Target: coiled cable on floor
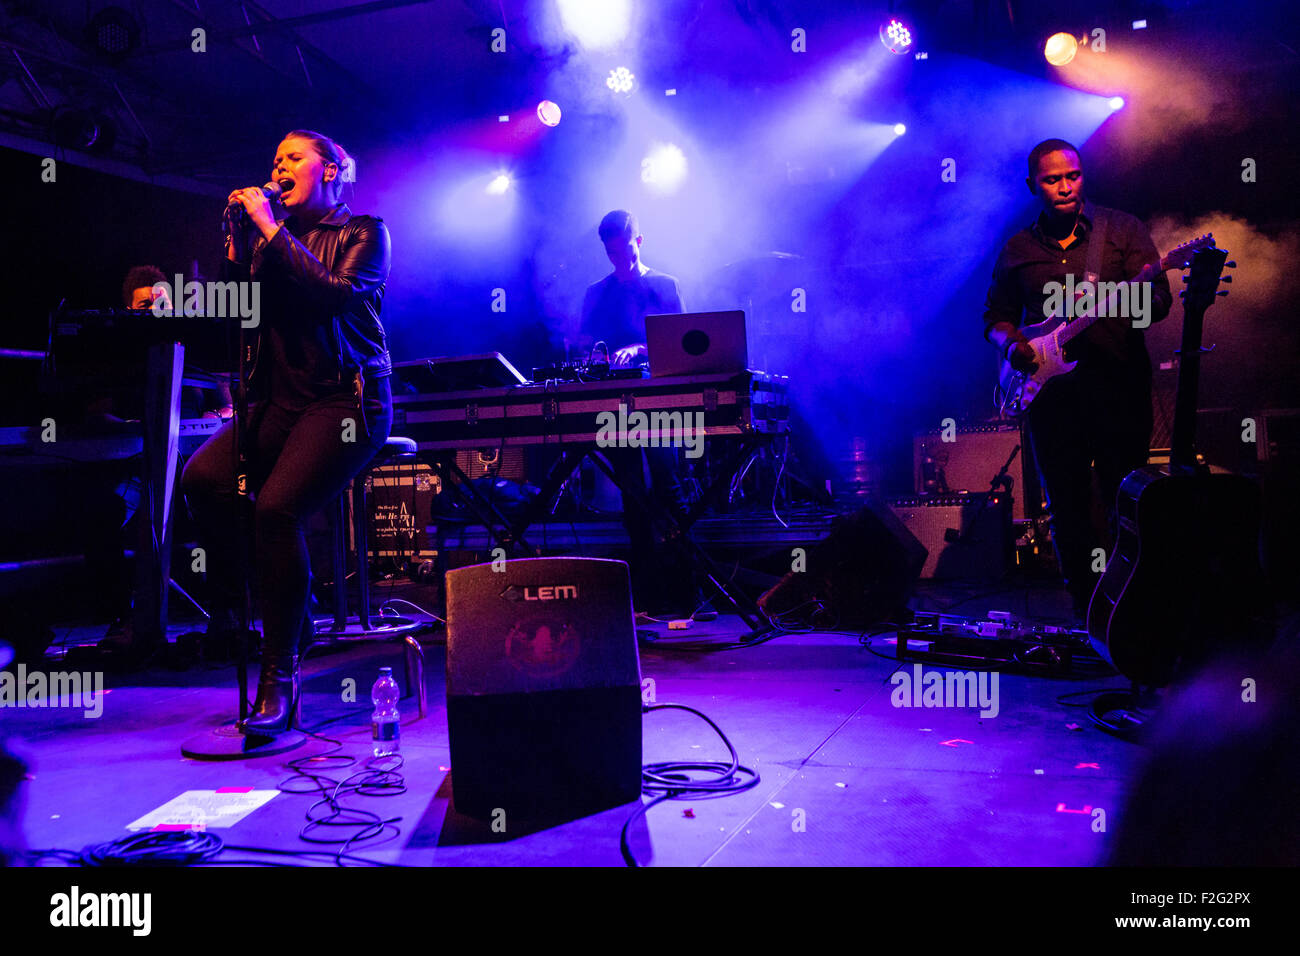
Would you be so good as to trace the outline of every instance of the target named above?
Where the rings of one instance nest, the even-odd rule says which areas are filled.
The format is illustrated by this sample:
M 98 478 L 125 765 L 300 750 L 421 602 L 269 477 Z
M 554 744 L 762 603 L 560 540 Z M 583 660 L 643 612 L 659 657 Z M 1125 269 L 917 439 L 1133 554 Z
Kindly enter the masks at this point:
M 225 845 L 220 838 L 206 831 L 190 830 L 169 830 L 138 833 L 112 841 L 87 846 L 79 856 L 82 866 L 103 867 L 159 866 L 187 866 L 206 862 L 221 852 Z
M 627 866 L 640 866 L 628 843 L 628 831 L 635 821 L 661 802 L 678 799 L 710 799 L 739 793 L 755 787 L 762 780 L 757 772 L 740 764 L 736 750 L 728 738 L 712 720 L 700 711 L 684 705 L 670 704 L 643 705 L 642 713 L 662 709 L 678 709 L 693 713 L 710 725 L 729 750 L 730 761 L 668 761 L 645 764 L 642 769 L 642 792 L 646 795 L 653 795 L 653 799 L 639 807 L 625 822 L 620 835 L 620 851 Z M 710 774 L 705 778 L 693 777 L 695 773 Z

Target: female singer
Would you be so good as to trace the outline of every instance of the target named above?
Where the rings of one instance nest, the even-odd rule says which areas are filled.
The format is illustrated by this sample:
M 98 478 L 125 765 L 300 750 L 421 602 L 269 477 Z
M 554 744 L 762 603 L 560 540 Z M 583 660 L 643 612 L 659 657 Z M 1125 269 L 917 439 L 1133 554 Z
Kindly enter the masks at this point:
M 261 187 L 232 192 L 223 279 L 260 282 L 260 304 L 249 376 L 250 403 L 245 441 L 252 506 L 253 541 L 238 542 L 233 423 L 227 423 L 188 461 L 181 483 L 204 545 L 213 606 L 209 634 L 235 633 L 242 592 L 237 569 L 238 546 L 250 549 L 253 579 L 262 604 L 263 633 L 260 678 L 253 713 L 239 726 L 246 735 L 272 735 L 289 729 L 296 700 L 293 680 L 302 637 L 312 632 L 307 615 L 311 576 L 305 526 L 311 515 L 336 498 L 384 444 L 391 426 L 391 363 L 379 314 L 390 265 L 390 236 L 381 218 L 353 215 L 340 198 L 341 185 L 354 165 L 337 143 L 316 132 L 295 129 L 278 145 L 270 179 L 283 191 L 275 206 Z

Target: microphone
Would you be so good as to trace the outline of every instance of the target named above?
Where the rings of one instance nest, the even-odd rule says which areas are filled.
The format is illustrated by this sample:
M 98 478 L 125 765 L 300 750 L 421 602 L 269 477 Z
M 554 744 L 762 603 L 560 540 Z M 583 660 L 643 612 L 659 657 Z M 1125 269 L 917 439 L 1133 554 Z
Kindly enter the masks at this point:
M 265 196 L 273 202 L 279 199 L 282 193 L 281 187 L 277 184 L 273 182 L 267 182 L 261 189 Z M 232 200 L 228 205 L 227 211 L 238 208 L 242 212 L 243 206 L 237 201 Z

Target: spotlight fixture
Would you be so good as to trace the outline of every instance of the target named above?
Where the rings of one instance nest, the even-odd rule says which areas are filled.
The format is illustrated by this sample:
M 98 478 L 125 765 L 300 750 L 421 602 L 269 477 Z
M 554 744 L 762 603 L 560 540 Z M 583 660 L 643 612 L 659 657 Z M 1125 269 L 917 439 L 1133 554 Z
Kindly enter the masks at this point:
M 906 134 L 906 125 L 900 122 L 895 124 L 893 128 L 894 133 L 897 137 Z
M 502 195 L 509 190 L 512 183 L 510 176 L 503 172 L 495 176 L 491 181 L 486 188 L 486 192 L 491 195 Z
M 562 115 L 560 107 L 555 102 L 548 100 L 543 100 L 538 104 L 537 113 L 539 120 L 545 125 L 549 127 L 554 127 L 558 125 Z
M 1044 49 L 1044 55 L 1048 62 L 1055 66 L 1063 66 L 1071 62 L 1077 53 L 1078 43 L 1071 33 L 1065 32 L 1058 32 L 1047 39 Z
M 606 80 L 606 85 L 612 92 L 625 94 L 629 93 L 634 89 L 636 82 L 636 77 L 628 68 L 621 66 L 611 70 Z
M 140 36 L 139 24 L 129 12 L 118 6 L 104 6 L 90 20 L 85 29 L 86 41 L 103 57 L 115 61 L 123 59 L 138 47 Z
M 891 17 L 888 21 L 881 25 L 879 33 L 882 44 L 893 54 L 902 55 L 910 51 L 914 44 L 914 32 L 907 24 L 895 17 Z
M 1108 103 L 1112 111 L 1117 111 L 1123 108 L 1125 104 L 1124 98 L 1120 96 L 1114 96 L 1109 99 Z
M 100 153 L 109 152 L 115 141 L 115 130 L 111 122 L 99 113 L 83 109 L 65 106 L 55 109 L 51 119 L 51 127 L 54 143 L 65 148 Z

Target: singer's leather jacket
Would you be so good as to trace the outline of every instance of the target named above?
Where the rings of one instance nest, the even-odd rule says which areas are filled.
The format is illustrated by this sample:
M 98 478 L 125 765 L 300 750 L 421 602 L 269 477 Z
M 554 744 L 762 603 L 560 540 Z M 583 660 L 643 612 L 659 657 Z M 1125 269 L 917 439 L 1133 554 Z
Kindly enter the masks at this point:
M 248 348 L 250 393 L 266 395 L 270 358 L 261 335 L 268 323 L 291 322 L 299 334 L 308 335 L 337 359 L 337 368 L 329 371 L 329 381 L 337 374 L 340 387 L 353 383 L 359 370 L 367 381 L 391 374 L 392 364 L 379 314 L 391 263 L 390 237 L 380 217 L 353 216 L 346 204 L 340 203 L 309 230 L 296 238 L 283 224 L 269 243 L 259 234 L 252 247 L 251 265 L 234 263 L 223 256 L 223 277 L 228 280 L 259 280 L 262 313 Z

